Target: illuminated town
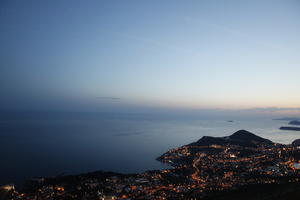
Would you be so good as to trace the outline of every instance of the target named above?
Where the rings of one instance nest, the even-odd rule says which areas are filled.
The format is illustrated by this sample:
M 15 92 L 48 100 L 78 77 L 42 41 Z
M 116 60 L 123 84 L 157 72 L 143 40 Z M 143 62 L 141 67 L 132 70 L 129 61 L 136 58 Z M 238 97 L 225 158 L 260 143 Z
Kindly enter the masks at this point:
M 139 174 L 121 174 L 109 172 L 95 172 L 86 174 L 62 177 L 42 178 L 38 178 L 27 181 L 27 188 L 23 191 L 19 191 L 12 185 L 6 185 L 1 188 L 1 195 L 7 199 L 33 200 L 44 199 L 104 199 L 204 199 L 215 194 L 217 192 L 236 190 L 241 187 L 260 184 L 265 185 L 290 183 L 299 181 L 300 175 L 300 143 L 298 139 L 289 145 L 277 144 L 246 131 L 241 130 L 227 137 L 211 137 L 205 136 L 196 142 L 168 151 L 157 159 L 160 161 L 171 165 L 170 169 L 162 170 L 149 171 Z

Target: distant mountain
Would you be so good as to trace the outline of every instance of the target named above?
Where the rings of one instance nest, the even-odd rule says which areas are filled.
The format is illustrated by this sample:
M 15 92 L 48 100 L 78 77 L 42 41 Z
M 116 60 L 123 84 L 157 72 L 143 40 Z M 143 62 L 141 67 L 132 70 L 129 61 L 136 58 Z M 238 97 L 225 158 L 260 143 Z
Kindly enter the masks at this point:
M 287 121 L 300 120 L 300 118 L 292 117 L 283 117 L 285 118 L 281 118 L 273 119 L 274 120 L 280 120 Z
M 300 127 L 280 127 L 280 130 L 284 130 L 295 131 L 300 131 Z
M 300 121 L 296 120 L 292 120 L 294 121 L 290 121 L 289 124 L 292 125 L 300 125 Z
M 206 146 L 215 144 L 216 145 L 224 145 L 228 144 L 231 145 L 250 146 L 256 146 L 260 144 L 273 144 L 273 142 L 267 139 L 265 139 L 245 130 L 240 130 L 236 132 L 229 136 L 223 137 L 218 137 L 204 136 L 199 140 L 196 142 L 189 144 L 189 146 Z

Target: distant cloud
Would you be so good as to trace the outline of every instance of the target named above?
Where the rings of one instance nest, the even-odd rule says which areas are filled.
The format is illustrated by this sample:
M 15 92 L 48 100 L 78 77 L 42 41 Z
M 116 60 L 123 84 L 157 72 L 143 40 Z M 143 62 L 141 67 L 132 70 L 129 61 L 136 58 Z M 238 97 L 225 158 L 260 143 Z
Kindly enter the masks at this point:
M 186 48 L 172 44 L 164 42 L 165 41 L 158 40 L 151 38 L 137 35 L 129 33 L 130 34 L 126 33 L 114 31 L 110 31 L 110 33 L 114 34 L 117 36 L 131 40 L 148 44 L 159 47 L 167 49 L 174 51 L 179 51 L 185 53 L 201 53 L 188 48 Z
M 213 29 L 220 30 L 218 31 L 226 32 L 233 35 L 241 37 L 250 37 L 249 35 L 242 32 L 236 29 L 230 28 L 226 26 L 209 22 L 205 20 L 201 19 L 195 19 L 191 17 L 185 17 L 184 20 L 189 23 L 197 24 L 212 28 Z
M 124 133 L 114 134 L 114 136 L 122 137 L 123 136 L 132 136 L 144 134 L 143 132 L 133 132 L 131 133 Z
M 235 28 L 229 27 L 224 25 L 213 23 L 209 21 L 201 19 L 189 17 L 188 16 L 183 19 L 188 23 L 195 25 L 205 26 L 210 28 L 213 29 L 224 32 L 236 37 L 244 38 L 251 41 L 253 38 L 254 37 L 250 34 L 248 34 L 239 30 Z M 268 48 L 282 49 L 283 47 L 277 45 L 273 43 L 262 42 L 261 45 L 262 45 Z
M 97 99 L 110 100 L 121 100 L 121 98 L 119 97 L 115 97 L 103 96 L 99 96 L 101 97 L 96 97 Z
M 263 107 L 261 108 L 255 108 L 247 109 L 245 110 L 252 111 L 259 111 L 268 112 L 272 112 L 287 111 L 300 111 L 300 108 L 291 108 L 275 107 Z
M 266 107 L 264 108 L 259 108 L 245 109 L 244 111 L 247 113 L 260 114 L 265 115 L 282 116 L 286 117 L 286 116 L 290 117 L 295 116 L 300 116 L 300 108 L 296 107 L 292 108 L 276 107 Z

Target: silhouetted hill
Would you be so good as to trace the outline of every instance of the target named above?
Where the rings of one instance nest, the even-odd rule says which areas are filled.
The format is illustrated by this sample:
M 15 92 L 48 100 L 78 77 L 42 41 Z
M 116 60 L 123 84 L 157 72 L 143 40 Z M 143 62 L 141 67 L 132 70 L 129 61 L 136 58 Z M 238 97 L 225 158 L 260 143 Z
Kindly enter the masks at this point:
M 223 137 L 218 137 L 204 136 L 199 140 L 196 142 L 189 144 L 190 146 L 194 145 L 199 146 L 206 146 L 215 144 L 218 145 L 224 145 L 228 144 L 232 145 L 249 146 L 256 146 L 260 144 L 273 144 L 273 142 L 269 140 L 258 136 L 252 133 L 245 130 L 240 130 L 236 132 L 229 136 Z
M 292 125 L 300 125 L 300 121 L 296 120 L 292 120 L 294 121 L 290 121 L 289 124 Z

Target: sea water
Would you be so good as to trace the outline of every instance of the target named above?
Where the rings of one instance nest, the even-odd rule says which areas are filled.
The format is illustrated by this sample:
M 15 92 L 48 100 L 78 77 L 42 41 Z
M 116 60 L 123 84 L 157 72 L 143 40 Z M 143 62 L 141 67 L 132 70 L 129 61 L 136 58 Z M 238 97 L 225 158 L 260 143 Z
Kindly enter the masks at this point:
M 82 117 L 78 114 L 71 117 L 63 117 L 52 115 L 48 117 L 30 117 L 26 116 L 15 118 L 1 118 L 0 123 L 0 184 L 13 183 L 20 183 L 29 178 L 43 176 L 55 176 L 65 174 L 74 174 L 102 170 L 126 173 L 134 173 L 169 167 L 155 160 L 159 156 L 170 149 L 196 141 L 203 136 L 227 136 L 240 129 L 244 129 L 263 137 L 279 143 L 290 143 L 295 139 L 300 138 L 300 132 L 279 130 L 280 126 L 286 125 L 288 121 L 280 121 L 269 118 L 234 119 L 232 123 L 225 119 L 209 119 L 193 117 L 187 118 L 181 118 L 139 115 L 94 115 L 90 117 Z

